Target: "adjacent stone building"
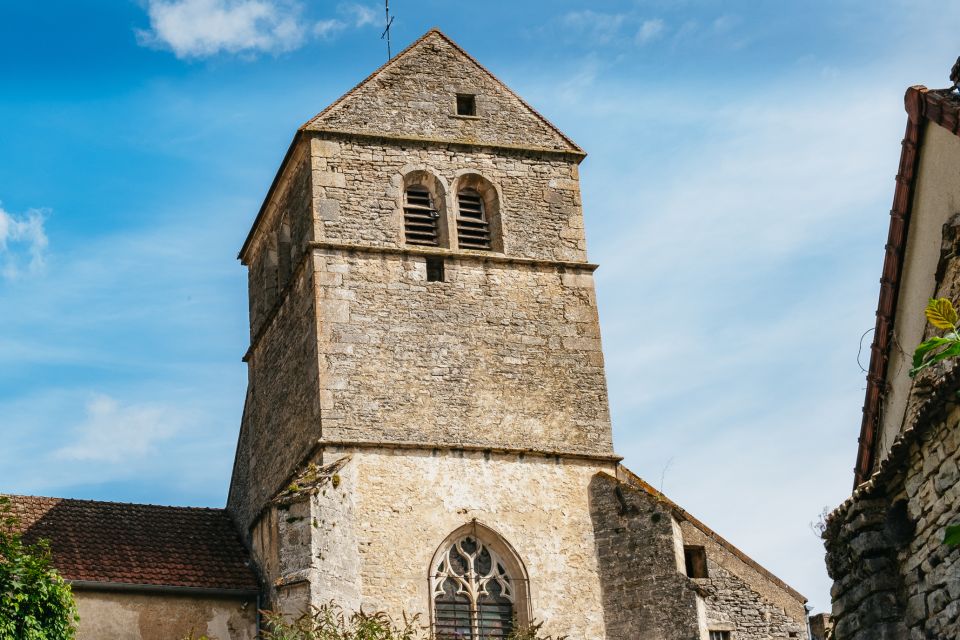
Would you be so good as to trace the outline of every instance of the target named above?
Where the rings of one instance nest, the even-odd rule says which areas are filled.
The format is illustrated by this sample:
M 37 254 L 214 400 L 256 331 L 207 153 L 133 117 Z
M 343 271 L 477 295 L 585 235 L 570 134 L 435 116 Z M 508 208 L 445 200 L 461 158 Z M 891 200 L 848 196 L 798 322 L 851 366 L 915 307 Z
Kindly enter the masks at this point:
M 298 130 L 239 255 L 249 274 L 250 346 L 246 354 L 249 382 L 226 512 L 236 525 L 259 583 L 260 606 L 291 614 L 334 600 L 346 608 L 417 615 L 437 638 L 503 639 L 515 627 L 541 620 L 544 632 L 580 640 L 760 640 L 808 637 L 803 597 L 621 465 L 613 447 L 592 265 L 587 259 L 579 185 L 582 150 L 441 32 L 432 30 Z
M 833 580 L 833 640 L 909 639 L 946 640 L 960 639 L 960 548 L 944 544 L 946 526 L 960 523 L 960 369 L 953 360 L 926 370 L 912 379 L 908 374 L 914 349 L 935 330 L 927 324 L 923 311 L 931 296 L 960 301 L 960 98 L 955 88 L 933 91 L 917 86 L 906 91 L 907 126 L 898 173 L 881 286 L 853 495 L 829 516 L 825 533 L 828 569 Z

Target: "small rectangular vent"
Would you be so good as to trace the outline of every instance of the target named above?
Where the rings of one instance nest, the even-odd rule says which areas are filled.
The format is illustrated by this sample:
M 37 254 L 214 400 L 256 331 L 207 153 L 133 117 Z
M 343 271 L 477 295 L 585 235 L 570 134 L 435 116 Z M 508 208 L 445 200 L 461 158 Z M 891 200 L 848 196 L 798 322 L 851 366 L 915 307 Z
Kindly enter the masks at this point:
M 438 226 L 437 221 L 438 213 L 434 207 L 430 193 L 425 187 L 413 186 L 407 189 L 405 193 L 404 218 L 406 244 L 430 246 L 438 246 Z
M 426 273 L 428 282 L 441 282 L 445 281 L 444 268 L 444 262 L 442 258 L 436 257 L 428 257 L 426 260 Z
M 485 250 L 491 250 L 491 236 L 488 222 L 486 218 L 482 198 L 478 192 L 471 190 L 463 190 L 458 195 L 458 213 L 457 226 L 459 247 L 464 249 Z

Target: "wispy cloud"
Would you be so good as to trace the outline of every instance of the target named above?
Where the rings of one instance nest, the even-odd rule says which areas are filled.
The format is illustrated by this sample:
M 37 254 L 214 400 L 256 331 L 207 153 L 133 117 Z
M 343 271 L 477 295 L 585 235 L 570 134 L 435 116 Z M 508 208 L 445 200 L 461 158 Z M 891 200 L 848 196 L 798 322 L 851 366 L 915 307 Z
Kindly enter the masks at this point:
M 292 0 L 149 0 L 148 9 L 151 26 L 150 30 L 140 30 L 136 33 L 141 44 L 170 48 L 178 58 L 204 57 L 220 53 L 252 53 L 288 51 L 299 47 L 305 39 L 305 28 L 301 21 L 302 5 Z
M 84 421 L 76 427 L 76 441 L 55 451 L 54 457 L 65 460 L 110 463 L 133 463 L 151 453 L 159 443 L 175 435 L 184 422 L 184 417 L 170 408 L 155 404 L 123 405 L 114 398 L 104 395 L 97 395 L 88 402 Z
M 635 39 L 638 44 L 646 44 L 658 38 L 664 32 L 665 22 L 661 19 L 648 19 L 643 22 L 637 32 Z
M 361 27 L 378 24 L 381 18 L 382 13 L 369 6 L 357 3 L 343 3 L 337 9 L 356 27 Z
M 615 14 L 598 12 L 587 9 L 588 10 L 572 11 L 567 13 L 561 17 L 561 23 L 596 44 L 605 44 L 618 37 L 627 18 L 626 14 Z
M 329 40 L 349 27 L 359 28 L 377 23 L 377 12 L 369 6 L 353 2 L 338 4 L 337 11 L 341 17 L 313 20 L 305 15 L 304 4 L 299 0 L 148 0 L 149 30 L 137 30 L 138 41 L 143 45 L 171 49 L 178 58 L 202 58 L 222 53 L 252 55 L 263 53 L 280 53 L 297 49 L 302 46 L 312 37 Z
M 15 215 L 6 211 L 0 205 L 0 273 L 4 279 L 15 279 L 25 273 L 37 273 L 44 268 L 48 240 L 45 230 L 45 213 L 40 210 L 31 210 L 22 215 Z

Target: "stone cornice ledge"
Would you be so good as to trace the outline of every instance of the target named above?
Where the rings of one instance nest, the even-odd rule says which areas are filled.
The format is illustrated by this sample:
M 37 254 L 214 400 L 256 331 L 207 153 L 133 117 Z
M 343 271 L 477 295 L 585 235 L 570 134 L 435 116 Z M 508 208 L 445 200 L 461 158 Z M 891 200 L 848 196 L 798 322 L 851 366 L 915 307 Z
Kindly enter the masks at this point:
M 330 129 L 326 128 L 302 129 L 303 133 L 328 140 L 355 140 L 365 142 L 386 142 L 394 145 L 411 144 L 445 145 L 462 148 L 513 152 L 521 154 L 530 154 L 540 156 L 557 156 L 575 159 L 578 164 L 587 156 L 586 152 L 516 144 L 480 142 L 468 139 L 436 138 L 406 135 Z
M 320 241 L 313 241 L 308 243 L 308 249 L 347 252 L 423 256 L 435 256 L 469 261 L 524 265 L 581 270 L 592 272 L 598 268 L 598 264 L 586 262 L 519 257 L 489 252 L 425 247 L 362 245 L 356 244 Z
M 595 461 L 618 463 L 622 461 L 623 457 L 612 453 L 608 454 L 549 450 L 545 449 L 510 447 L 496 447 L 492 446 L 446 443 L 442 444 L 426 443 L 411 441 L 372 441 L 321 439 L 316 442 L 314 450 L 330 447 L 349 449 L 392 449 L 434 451 L 484 453 L 510 455 Z

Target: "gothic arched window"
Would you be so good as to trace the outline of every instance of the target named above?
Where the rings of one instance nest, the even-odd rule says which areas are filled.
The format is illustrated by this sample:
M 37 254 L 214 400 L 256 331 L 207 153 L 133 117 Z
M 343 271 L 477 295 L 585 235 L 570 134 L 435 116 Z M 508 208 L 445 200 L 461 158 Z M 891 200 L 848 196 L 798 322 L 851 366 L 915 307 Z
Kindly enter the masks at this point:
M 431 572 L 431 591 L 435 637 L 439 640 L 492 640 L 506 638 L 517 624 L 526 624 L 526 581 L 519 561 L 511 557 L 511 549 L 487 529 L 478 525 L 471 525 L 448 539 L 435 556 Z

